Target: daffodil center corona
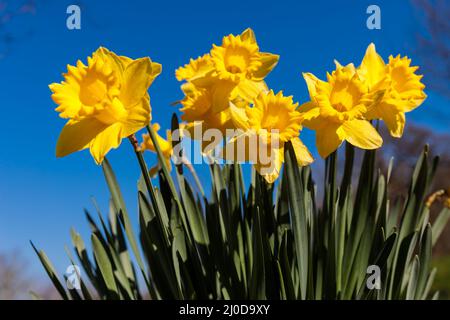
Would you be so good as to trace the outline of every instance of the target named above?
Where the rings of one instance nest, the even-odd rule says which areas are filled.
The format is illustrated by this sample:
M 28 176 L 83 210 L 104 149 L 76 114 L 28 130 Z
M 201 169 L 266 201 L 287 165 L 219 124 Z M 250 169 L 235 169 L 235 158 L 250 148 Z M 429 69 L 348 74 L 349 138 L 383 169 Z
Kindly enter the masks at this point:
M 280 91 L 276 96 L 271 90 L 268 94 L 260 94 L 255 100 L 254 108 L 247 109 L 247 113 L 249 118 L 249 127 L 256 131 L 258 135 L 265 138 L 267 143 L 271 144 L 274 143 L 273 138 L 277 139 L 275 143 L 285 142 L 297 136 L 301 126 L 300 122 L 301 120 L 300 113 L 296 112 L 295 110 L 298 104 L 294 104 L 291 97 L 284 97 Z
M 336 83 L 331 93 L 330 101 L 334 109 L 339 112 L 343 112 L 351 110 L 357 103 L 361 97 L 361 95 L 357 88 L 351 83 Z
M 406 80 L 408 75 L 408 71 L 406 66 L 402 65 L 399 66 L 394 66 L 396 67 L 392 68 L 391 75 L 391 82 L 392 80 L 391 86 L 398 92 L 406 91 L 408 89 L 407 86 L 408 82 Z
M 111 124 L 127 119 L 128 115 L 128 112 L 120 100 L 116 98 L 115 98 L 109 103 L 105 104 L 103 109 L 98 110 L 98 113 L 96 114 L 96 118 L 102 122 L 106 124 Z
M 288 121 L 289 121 L 288 117 L 286 114 L 278 113 L 279 114 L 272 113 L 268 113 L 263 117 L 261 125 L 261 128 L 270 132 L 273 130 L 282 131 L 288 125 Z M 276 106 L 274 107 L 278 107 L 280 106 Z
M 278 117 L 273 115 L 268 115 L 264 117 L 261 127 L 264 129 L 269 131 L 275 128 L 276 128 L 277 124 Z
M 239 37 L 231 36 L 225 37 L 221 46 L 216 46 L 211 50 L 212 61 L 216 69 L 217 74 L 224 79 L 230 79 L 234 81 L 238 81 L 246 77 L 251 78 L 253 73 L 261 66 L 261 56 L 257 44 L 249 40 L 243 40 Z
M 233 49 L 229 49 L 226 54 L 225 59 L 225 67 L 227 71 L 234 74 L 245 73 L 247 70 L 250 63 L 249 52 L 243 48 L 237 48 Z
M 93 106 L 101 102 L 105 97 L 107 93 L 107 84 L 103 80 L 89 74 L 81 81 L 80 86 L 80 90 L 79 97 L 82 104 L 89 106 Z
M 116 122 L 121 121 L 127 118 L 128 112 L 121 102 L 118 98 L 120 91 L 120 86 L 115 73 L 102 59 L 98 58 L 89 60 L 89 66 L 78 72 L 81 76 L 79 79 L 79 88 L 78 97 L 81 104 L 79 115 L 81 117 L 90 116 L 94 116 L 100 121 L 106 124 L 112 124 Z

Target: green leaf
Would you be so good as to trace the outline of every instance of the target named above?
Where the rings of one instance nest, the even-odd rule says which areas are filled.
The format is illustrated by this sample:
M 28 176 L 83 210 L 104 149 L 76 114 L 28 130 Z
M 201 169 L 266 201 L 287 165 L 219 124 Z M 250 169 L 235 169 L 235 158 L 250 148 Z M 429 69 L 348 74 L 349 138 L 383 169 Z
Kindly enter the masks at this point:
M 300 278 L 300 298 L 304 300 L 307 296 L 306 290 L 308 286 L 308 267 L 309 251 L 308 228 L 306 215 L 306 211 L 304 205 L 304 194 L 303 185 L 292 144 L 290 142 L 286 144 L 285 158 L 286 164 L 285 169 L 285 173 L 287 177 L 292 226 L 294 231 L 294 236 L 296 247 L 296 255 L 298 266 L 298 270 Z
M 413 262 L 409 276 L 409 279 L 406 294 L 406 300 L 413 300 L 415 296 L 416 288 L 417 288 L 418 276 L 420 265 L 418 256 L 416 255 Z
M 405 276 L 405 271 L 408 264 L 414 251 L 417 241 L 418 236 L 416 231 L 409 235 L 403 239 L 401 245 L 399 249 L 398 259 L 395 270 L 394 275 L 392 286 L 393 291 L 391 299 L 399 299 L 401 293 L 403 280 Z
M 129 242 L 138 264 L 140 268 L 146 283 L 148 283 L 148 280 L 145 275 L 145 268 L 138 247 L 135 236 L 124 201 L 117 180 L 113 171 L 107 159 L 105 158 L 102 164 L 103 172 L 115 206 L 119 210 L 119 214 L 123 221 L 124 226 L 127 237 Z
M 432 287 L 437 271 L 437 268 L 433 268 L 433 269 L 429 275 L 422 295 L 419 299 L 426 300 Z
M 253 232 L 253 263 L 250 276 L 249 295 L 249 299 L 259 300 L 263 300 L 267 299 L 266 292 L 266 280 L 265 273 L 266 273 L 264 260 L 263 243 L 261 232 L 261 224 L 259 212 L 256 212 Z
M 163 173 L 166 178 L 170 188 L 170 190 L 174 199 L 177 199 L 178 197 L 174 183 L 170 175 L 165 158 L 163 154 L 159 145 L 158 140 L 152 126 L 151 125 L 147 125 L 146 127 L 149 133 L 151 139 L 155 147 L 158 158 L 158 160 L 161 166 Z
M 51 280 L 56 289 L 61 296 L 64 300 L 69 300 L 69 298 L 63 286 L 58 278 L 58 276 L 54 267 L 50 260 L 48 258 L 44 251 L 38 251 L 33 243 L 30 241 L 31 245 L 38 256 L 40 260 L 40 261 Z
M 419 252 L 420 268 L 418 274 L 417 286 L 415 294 L 415 299 L 420 299 L 424 293 L 425 288 L 427 279 L 429 275 L 431 262 L 432 244 L 432 231 L 431 226 L 432 225 L 428 224 L 422 237 L 421 241 L 420 254 Z
M 118 291 L 116 283 L 114 276 L 113 268 L 110 260 L 105 249 L 94 233 L 91 237 L 92 245 L 95 259 L 99 268 L 100 273 L 108 290 L 107 297 L 114 299 L 118 299 Z
M 186 214 L 189 227 L 193 235 L 194 240 L 198 243 L 202 245 L 208 245 L 209 241 L 205 223 L 202 215 L 201 210 L 197 205 L 191 188 L 184 177 L 177 172 L 178 181 L 179 183 L 182 201 Z
M 286 230 L 283 234 L 282 241 L 280 245 L 278 260 L 277 264 L 279 265 L 279 275 L 280 279 L 283 283 L 284 289 L 284 299 L 288 300 L 292 300 L 296 299 L 295 289 L 294 288 L 294 284 L 291 275 L 292 272 L 288 252 L 288 233 Z
M 432 229 L 432 245 L 434 246 L 442 233 L 450 218 L 450 211 L 448 208 L 444 208 L 439 214 L 433 224 Z

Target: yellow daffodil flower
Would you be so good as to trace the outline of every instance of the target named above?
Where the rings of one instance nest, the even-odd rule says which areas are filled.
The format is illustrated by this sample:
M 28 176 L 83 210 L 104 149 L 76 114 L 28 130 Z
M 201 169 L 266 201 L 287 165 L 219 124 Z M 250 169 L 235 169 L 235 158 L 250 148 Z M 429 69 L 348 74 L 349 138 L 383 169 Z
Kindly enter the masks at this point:
M 163 155 L 168 169 L 171 170 L 171 164 L 170 160 L 173 153 L 172 142 L 172 135 L 170 130 L 167 130 L 167 139 L 162 138 L 158 133 L 160 129 L 160 125 L 156 123 L 151 125 L 156 135 L 157 142 L 160 147 L 161 151 Z M 151 138 L 149 134 L 142 134 L 142 142 L 139 148 L 143 151 L 150 151 L 156 153 L 156 149 Z M 159 164 L 149 170 L 151 176 L 155 176 L 160 168 Z
M 342 66 L 336 62 L 336 70 L 331 75 L 327 73 L 327 82 L 321 80 L 310 73 L 303 73 L 310 95 L 310 101 L 300 106 L 299 111 L 303 114 L 304 120 L 304 126 L 316 131 L 316 144 L 320 155 L 325 158 L 337 149 L 344 140 L 362 149 L 374 149 L 379 148 L 382 144 L 382 139 L 374 127 L 363 117 L 379 97 L 379 95 L 372 96 L 368 94 L 368 90 L 367 86 L 359 77 L 353 65 Z
M 179 110 L 183 112 L 181 119 L 187 123 L 182 127 L 189 132 L 190 138 L 200 140 L 202 144 L 201 148 L 203 153 L 210 153 L 205 151 L 209 145 L 208 151 L 212 151 L 221 141 L 213 141 L 212 145 L 210 141 L 203 141 L 203 134 L 210 129 L 218 129 L 223 137 L 227 135 L 227 129 L 234 129 L 234 125 L 231 117 L 232 117 L 231 109 L 229 107 L 223 111 L 215 113 L 212 109 L 213 100 L 211 92 L 205 89 L 195 87 L 195 86 L 190 83 L 186 83 L 181 87 L 185 94 L 185 98 L 180 101 L 182 108 Z M 235 109 L 237 105 L 243 108 L 242 102 L 235 100 L 236 105 L 232 104 Z
M 217 129 L 224 133 L 226 129 L 232 128 L 232 125 L 230 111 L 227 109 L 221 112 L 215 113 L 212 109 L 213 100 L 211 92 L 205 89 L 198 88 L 187 82 L 182 88 L 185 94 L 185 98 L 180 102 L 183 107 L 179 110 L 182 112 L 181 119 L 189 123 L 193 123 L 196 122 L 197 124 L 201 122 L 204 130 L 212 128 Z
M 210 55 L 206 54 L 196 59 L 190 59 L 190 62 L 184 66 L 177 69 L 175 72 L 176 79 L 179 81 L 184 81 L 182 80 L 190 81 L 203 76 L 212 70 L 213 66 Z
M 384 90 L 384 94 L 379 103 L 366 114 L 367 119 L 382 119 L 386 124 L 392 137 L 401 137 L 405 126 L 405 113 L 411 111 L 420 105 L 426 98 L 424 91 L 425 86 L 421 81 L 422 76 L 415 74 L 418 68 L 410 66 L 411 60 L 406 57 L 390 56 L 388 64 L 385 63 L 380 55 L 376 51 L 375 46 L 372 42 L 368 47 L 358 71 L 362 80 L 366 82 L 370 92 L 375 92 L 379 90 Z
M 177 69 L 175 73 L 177 80 L 181 81 L 186 80 L 187 82 L 182 85 L 182 89 L 185 93 L 187 86 L 190 90 L 195 86 L 197 91 L 208 91 L 211 101 L 209 107 L 213 108 L 213 112 L 217 113 L 227 109 L 229 106 L 229 102 L 237 97 L 236 83 L 228 79 L 221 79 L 213 75 L 214 71 L 214 67 L 210 54 L 206 54 L 196 59 L 191 59 L 189 63 L 184 66 Z M 261 88 L 265 90 L 265 86 Z
M 192 83 L 197 87 L 206 89 L 211 92 L 213 104 L 212 105 L 213 112 L 220 112 L 228 108 L 230 101 L 240 98 L 250 102 L 262 91 L 267 91 L 267 87 L 264 81 L 265 76 L 277 65 L 280 56 L 268 53 L 260 52 L 254 33 L 251 29 L 247 29 L 241 34 L 236 36 L 232 35 L 225 36 L 220 46 L 214 45 L 210 53 L 189 62 L 190 63 L 180 68 L 176 71 L 176 76 L 179 81 L 185 80 Z
M 62 118 L 68 119 L 59 137 L 56 148 L 56 157 L 62 157 L 88 147 L 96 163 L 100 164 L 110 149 L 119 147 L 122 139 L 133 134 L 148 124 L 151 119 L 150 99 L 147 91 L 154 79 L 161 71 L 161 65 L 153 62 L 148 58 L 142 58 L 135 60 L 122 56 L 118 56 L 105 48 L 99 48 L 88 60 L 88 64 L 78 61 L 76 66 L 68 66 L 68 71 L 64 76 L 64 81 L 60 83 L 54 83 L 49 86 L 53 93 L 52 98 L 58 106 L 56 110 Z
M 261 92 L 255 100 L 253 107 L 246 107 L 244 112 L 238 112 L 236 116 L 238 120 L 236 123 L 242 131 L 242 134 L 232 138 L 227 144 L 221 155 L 228 160 L 248 161 L 253 162 L 256 170 L 265 178 L 268 183 L 272 183 L 278 178 L 284 158 L 284 147 L 286 142 L 290 141 L 294 149 L 298 164 L 303 166 L 312 163 L 313 159 L 306 147 L 299 138 L 299 133 L 302 128 L 301 124 L 302 120 L 301 114 L 296 109 L 299 103 L 293 103 L 292 96 L 284 97 L 281 91 L 275 95 L 271 89 L 268 93 Z M 255 144 L 252 146 L 252 138 Z

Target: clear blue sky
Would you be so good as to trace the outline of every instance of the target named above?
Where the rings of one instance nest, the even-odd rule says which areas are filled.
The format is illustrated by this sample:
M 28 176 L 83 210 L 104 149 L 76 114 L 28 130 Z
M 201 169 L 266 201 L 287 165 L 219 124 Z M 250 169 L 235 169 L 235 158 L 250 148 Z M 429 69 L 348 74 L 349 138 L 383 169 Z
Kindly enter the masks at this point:
M 48 87 L 50 83 L 60 81 L 67 64 L 74 64 L 78 58 L 83 60 L 100 46 L 105 46 L 119 54 L 134 57 L 148 56 L 163 65 L 163 72 L 150 88 L 153 110 L 153 118 L 165 128 L 169 125 L 171 113 L 177 109 L 169 104 L 182 96 L 173 71 L 192 57 L 196 57 L 208 51 L 213 43 L 220 43 L 223 36 L 232 33 L 237 34 L 249 26 L 254 29 L 261 49 L 281 55 L 279 64 L 267 79 L 269 86 L 293 95 L 298 102 L 307 100 L 307 90 L 300 72 L 310 71 L 323 79 L 326 71 L 333 68 L 333 58 L 345 63 L 359 63 L 368 44 L 373 41 L 383 57 L 399 53 L 412 57 L 414 62 L 420 62 L 415 52 L 418 15 L 407 0 L 378 1 L 351 0 L 343 1 L 233 1 L 86 1 L 82 8 L 82 30 L 72 32 L 66 28 L 66 7 L 76 1 L 36 1 L 36 14 L 25 14 L 11 20 L 5 28 L 18 37 L 8 48 L 8 53 L 0 61 L 0 251 L 15 248 L 22 250 L 30 263 L 30 270 L 42 274 L 41 269 L 28 241 L 32 240 L 50 256 L 61 273 L 68 266 L 63 245 L 70 244 L 69 229 L 73 226 L 88 240 L 88 230 L 82 210 L 84 206 L 91 210 L 90 196 L 96 196 L 102 209 L 107 210 L 108 195 L 101 168 L 96 165 L 86 150 L 61 159 L 55 159 L 55 144 L 64 121 L 58 117 Z M 120 149 L 111 152 L 108 156 L 117 174 L 133 218 L 137 217 L 135 187 L 139 172 L 131 147 L 125 140 Z M 449 105 L 446 99 L 428 91 L 429 98 L 422 107 L 408 115 L 408 120 L 442 131 L 449 129 Z M 370 30 L 366 28 L 366 7 L 374 2 L 382 8 L 382 30 Z M 304 140 L 313 149 L 313 135 L 305 131 Z M 208 170 L 201 170 L 201 175 L 207 180 Z M 148 162 L 154 162 L 154 156 L 148 156 Z

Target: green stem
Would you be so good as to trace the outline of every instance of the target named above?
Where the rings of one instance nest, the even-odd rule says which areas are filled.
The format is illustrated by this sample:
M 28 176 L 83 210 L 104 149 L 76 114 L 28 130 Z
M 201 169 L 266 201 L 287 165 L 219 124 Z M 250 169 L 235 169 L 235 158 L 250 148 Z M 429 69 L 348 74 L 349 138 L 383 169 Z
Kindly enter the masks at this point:
M 188 169 L 191 173 L 194 178 L 196 184 L 198 189 L 201 194 L 203 198 L 205 198 L 205 194 L 202 186 L 198 176 L 193 166 L 187 159 L 183 159 L 183 163 Z
M 342 207 L 344 203 L 344 201 L 347 196 L 347 194 L 350 190 L 350 185 L 351 187 L 353 169 L 354 159 L 354 148 L 350 143 L 346 142 L 345 147 L 345 164 L 344 171 L 341 184 L 340 193 L 339 205 Z
M 183 225 L 187 234 L 188 240 L 192 246 L 193 242 L 193 237 L 192 233 L 189 228 L 187 216 L 181 202 L 175 187 L 175 185 L 169 172 L 164 156 L 160 147 L 157 140 L 156 134 L 151 126 L 147 124 L 146 128 L 155 147 L 158 157 L 158 161 L 160 162 L 163 172 L 168 184 L 172 194 L 172 196 L 178 208 L 180 216 L 182 220 Z
M 169 242 L 166 230 L 163 223 L 161 216 L 161 212 L 160 212 L 154 188 L 148 173 L 148 168 L 142 153 L 139 149 L 136 137 L 133 135 L 128 137 L 132 145 L 135 153 L 138 160 L 139 165 L 148 191 L 159 223 L 160 227 L 163 232 L 166 243 L 169 247 Z
M 337 158 L 337 150 L 328 156 L 325 160 L 326 161 L 325 168 L 325 186 L 328 186 L 328 193 L 329 191 L 328 197 L 325 197 L 326 201 L 325 206 L 331 214 L 334 207 L 334 203 L 336 199 L 336 180 Z
M 136 139 L 134 136 L 130 136 L 129 139 L 134 149 L 134 151 L 138 160 L 139 165 L 143 175 L 144 180 L 150 195 L 153 204 L 156 208 L 157 203 L 156 201 L 156 197 L 154 193 L 154 189 L 150 178 L 148 174 L 148 168 L 142 154 L 142 151 L 139 150 Z
M 178 200 L 178 195 L 175 186 L 171 177 L 168 169 L 161 149 L 158 143 L 156 135 L 152 127 L 153 126 L 147 125 L 146 127 L 149 133 L 151 139 L 155 147 L 158 158 L 159 163 L 160 162 L 162 169 L 163 173 L 166 178 L 172 193 L 175 199 Z

